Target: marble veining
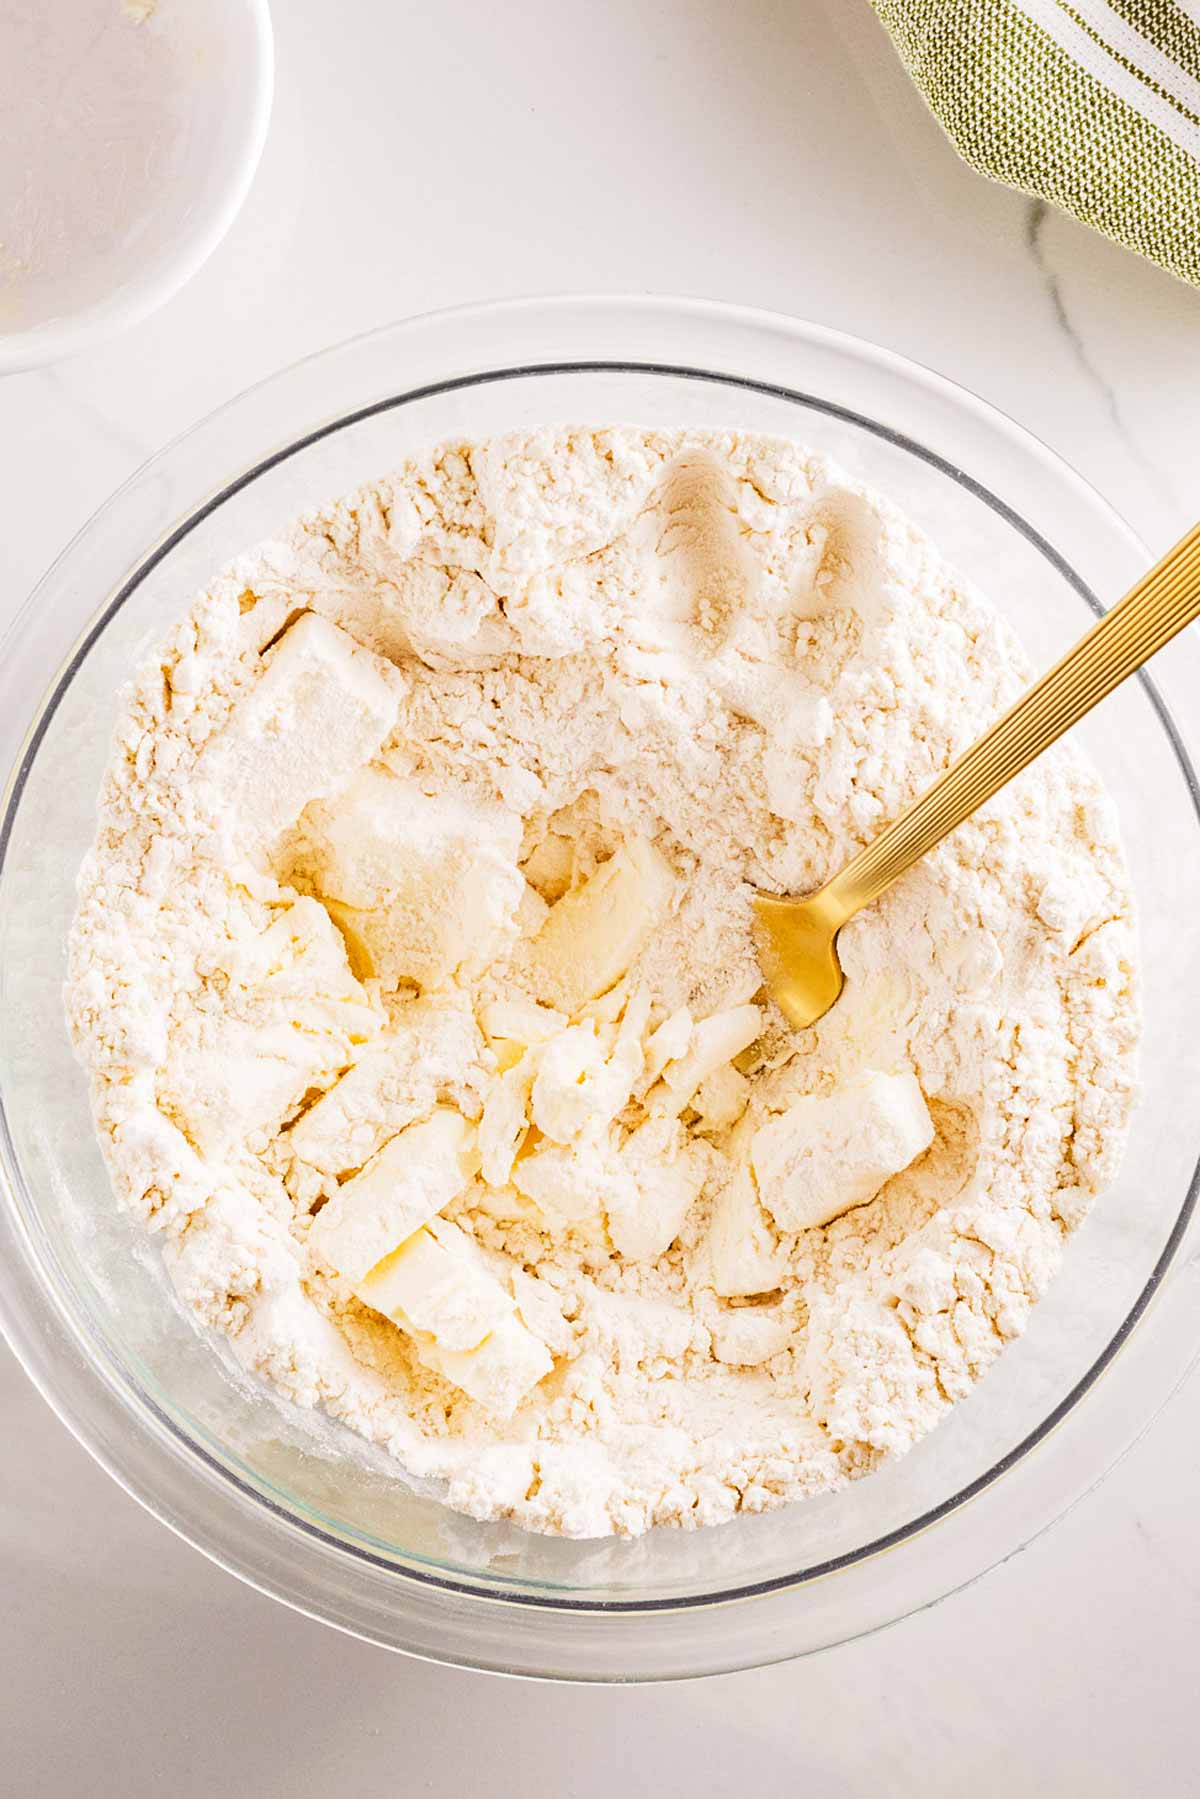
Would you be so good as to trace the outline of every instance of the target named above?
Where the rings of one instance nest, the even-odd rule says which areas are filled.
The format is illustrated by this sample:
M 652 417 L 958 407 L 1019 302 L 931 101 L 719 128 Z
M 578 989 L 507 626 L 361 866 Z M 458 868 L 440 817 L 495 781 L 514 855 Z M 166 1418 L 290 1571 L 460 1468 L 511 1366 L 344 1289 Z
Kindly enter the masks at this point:
M 1093 386 L 1118 437 L 1151 483 L 1159 483 L 1176 500 L 1174 484 L 1167 468 L 1147 454 L 1143 447 L 1135 438 L 1124 416 L 1116 388 L 1094 359 L 1069 309 L 1062 282 L 1050 261 L 1045 240 L 1045 228 L 1052 209 L 1044 199 L 1034 196 L 1027 199 L 1024 240 L 1050 305 L 1053 317 L 1079 368 Z

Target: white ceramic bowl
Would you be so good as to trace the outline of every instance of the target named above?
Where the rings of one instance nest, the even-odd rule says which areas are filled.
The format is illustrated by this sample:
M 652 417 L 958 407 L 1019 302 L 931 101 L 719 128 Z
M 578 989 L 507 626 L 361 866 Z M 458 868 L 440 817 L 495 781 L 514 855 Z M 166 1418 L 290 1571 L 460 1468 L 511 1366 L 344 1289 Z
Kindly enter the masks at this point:
M 61 1014 L 64 942 L 122 680 L 217 567 L 313 502 L 340 494 L 436 440 L 559 421 L 739 427 L 791 435 L 828 451 L 905 507 L 1008 614 L 1043 666 L 1145 567 L 1145 553 L 1109 508 L 1042 445 L 961 390 L 880 350 L 792 320 L 685 301 L 608 299 L 513 303 L 411 321 L 322 354 L 246 393 L 153 460 L 87 525 L 32 598 L 3 648 L 0 765 L 11 768 L 0 831 L 0 1320 L 35 1381 L 94 1455 L 161 1519 L 240 1576 L 313 1615 L 390 1647 L 476 1666 L 569 1678 L 660 1678 L 741 1667 L 816 1650 L 925 1606 L 1021 1547 L 1097 1480 L 1148 1421 L 1192 1361 L 1200 1334 L 1200 1229 L 1195 1216 L 1200 1070 L 1200 813 L 1187 740 L 1196 722 L 1200 648 L 1189 634 L 1085 723 L 1083 738 L 1120 807 L 1142 918 L 1145 988 L 1144 1090 L 1122 1175 L 1080 1230 L 1028 1330 L 948 1419 L 904 1459 L 838 1493 L 693 1535 L 662 1529 L 632 1543 L 556 1541 L 454 1515 L 330 1420 L 296 1411 L 239 1372 L 222 1341 L 204 1339 L 173 1303 L 152 1238 L 115 1211 Z
M 0 117 L 4 122 L 4 153 L 0 160 L 0 373 L 36 366 L 73 354 L 131 325 L 165 303 L 199 268 L 229 229 L 247 193 L 265 141 L 273 90 L 273 42 L 266 0 L 6 0 L 0 8 Z

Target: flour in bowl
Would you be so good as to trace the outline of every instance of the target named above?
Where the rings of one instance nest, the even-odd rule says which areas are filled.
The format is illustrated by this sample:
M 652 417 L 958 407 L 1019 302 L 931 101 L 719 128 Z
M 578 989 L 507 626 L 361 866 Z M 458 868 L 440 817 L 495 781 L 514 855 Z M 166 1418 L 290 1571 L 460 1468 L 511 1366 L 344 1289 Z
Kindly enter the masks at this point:
M 830 1489 L 905 1451 L 962 1397 L 1025 1323 L 1073 1228 L 1117 1167 L 1133 1102 L 1137 943 L 1113 809 L 1073 747 L 1053 750 L 841 934 L 845 995 L 812 1030 L 792 1036 L 763 995 L 750 932 L 751 891 L 809 892 L 901 810 L 1012 700 L 1028 674 L 1010 630 L 892 507 L 798 445 L 756 436 L 558 430 L 438 449 L 263 543 L 214 580 L 126 693 L 71 941 L 67 1006 L 116 1194 L 155 1232 L 182 1303 L 300 1406 L 320 1406 L 445 1488 L 450 1506 L 573 1537 L 712 1523 Z

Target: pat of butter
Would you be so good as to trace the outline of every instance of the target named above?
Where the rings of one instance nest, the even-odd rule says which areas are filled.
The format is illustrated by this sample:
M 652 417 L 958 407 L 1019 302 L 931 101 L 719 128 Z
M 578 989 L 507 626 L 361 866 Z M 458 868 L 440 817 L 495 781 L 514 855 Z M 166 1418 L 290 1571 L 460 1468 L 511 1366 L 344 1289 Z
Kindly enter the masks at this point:
M 713 1353 L 716 1360 L 729 1365 L 752 1366 L 762 1364 L 788 1346 L 790 1332 L 786 1320 L 780 1316 L 775 1308 L 751 1307 L 723 1313 L 713 1326 Z
M 316 614 L 306 613 L 286 631 L 266 659 L 263 675 L 236 706 L 228 722 L 204 750 L 199 773 L 217 791 L 236 842 L 268 845 L 292 825 L 309 803 L 336 791 L 350 774 L 374 756 L 395 724 L 402 684 L 393 666 L 359 645 L 350 635 Z
M 536 1061 L 533 1055 L 523 1053 L 520 1059 L 493 1081 L 485 1100 L 479 1128 L 479 1145 L 484 1179 L 489 1186 L 501 1187 L 509 1183 L 515 1159 L 529 1130 L 528 1108 L 536 1070 Z
M 554 1223 L 581 1228 L 589 1235 L 602 1236 L 606 1211 L 622 1191 L 633 1187 L 615 1157 L 600 1144 L 589 1142 L 567 1146 L 545 1141 L 516 1164 L 513 1170 L 513 1184 Z
M 362 1169 L 387 1142 L 410 1125 L 429 1116 L 441 1087 L 452 1085 L 462 1067 L 471 1065 L 481 1044 L 469 1002 L 452 990 L 450 994 L 415 998 L 393 1020 L 372 1046 L 361 1051 L 353 1065 L 329 1091 L 303 1114 L 289 1132 L 289 1145 L 299 1158 L 327 1175 L 342 1176 L 352 1169 Z
M 309 1243 L 344 1277 L 355 1283 L 460 1195 L 479 1168 L 475 1129 L 452 1108 L 439 1107 L 424 1121 L 404 1128 L 377 1152 L 358 1175 L 344 1184 L 318 1215 L 311 1229 Z
M 558 1143 L 569 1143 L 586 1131 L 599 1133 L 628 1102 L 633 1084 L 633 1072 L 640 1064 L 640 1051 L 635 1061 L 623 1055 L 608 1059 L 602 1044 L 590 1024 L 570 1026 L 542 1048 L 531 1094 L 532 1120 L 546 1137 Z
M 621 1151 L 621 1167 L 631 1178 L 624 1188 L 614 1191 L 608 1202 L 608 1229 L 615 1249 L 629 1261 L 652 1262 L 664 1253 L 676 1239 L 703 1184 L 704 1166 L 686 1144 L 686 1134 L 675 1119 L 659 1116 L 647 1120 L 630 1135 Z
M 487 1270 L 474 1259 L 469 1239 L 453 1225 L 440 1221 L 417 1231 L 358 1282 L 355 1291 L 364 1302 L 416 1336 L 432 1338 L 442 1350 L 466 1353 L 477 1348 L 514 1310 L 514 1302 Z
M 848 1210 L 870 1201 L 887 1181 L 923 1153 L 933 1141 L 934 1129 L 920 1086 L 911 1071 L 900 1074 L 873 1073 L 826 1096 L 805 1096 L 795 1100 L 786 1112 L 759 1127 L 751 1144 L 751 1160 L 761 1199 L 782 1230 L 799 1231 L 827 1224 Z
M 325 1087 L 379 1027 L 379 1017 L 349 969 L 340 940 L 321 907 L 312 899 L 299 899 L 263 933 L 233 940 L 228 949 L 226 1002 L 223 1010 L 189 1009 L 171 1033 L 168 1055 L 160 1076 L 162 1095 L 202 1154 L 217 1160 L 247 1141 L 261 1145 L 313 1087 Z
M 770 1292 L 780 1285 L 786 1266 L 785 1257 L 778 1251 L 748 1171 L 739 1168 L 714 1201 L 706 1242 L 706 1248 L 714 1289 L 722 1297 L 738 1297 Z
M 513 1315 L 505 1319 L 479 1347 L 466 1353 L 443 1349 L 440 1343 L 419 1346 L 418 1352 L 425 1363 L 498 1417 L 509 1418 L 522 1399 L 553 1368 L 553 1360 L 544 1343 Z
M 539 997 L 570 1015 L 617 983 L 637 958 L 670 905 L 675 883 L 671 868 L 658 850 L 647 839 L 635 838 L 626 843 L 580 887 L 564 895 L 552 907 L 531 949 L 531 973 Z
M 480 1013 L 480 1022 L 489 1040 L 517 1043 L 526 1048 L 547 1042 L 565 1028 L 569 1022 L 565 1015 L 546 1006 L 519 997 L 492 1001 L 483 1007 Z
M 668 1062 L 663 1073 L 666 1102 L 664 1109 L 676 1114 L 687 1106 L 704 1080 L 719 1068 L 728 1064 L 759 1035 L 763 1016 L 757 1006 L 748 1003 L 721 1011 L 696 1023 L 691 1032 L 688 1047 L 678 1060 Z
M 482 968 L 516 937 L 516 914 L 526 885 L 515 863 L 520 837 L 518 822 L 496 806 L 465 793 L 426 794 L 417 782 L 373 766 L 360 768 L 333 803 L 310 807 L 303 819 L 304 842 L 297 869 L 329 905 L 358 962 L 388 987 L 410 978 L 426 989 L 440 986 L 461 967 Z

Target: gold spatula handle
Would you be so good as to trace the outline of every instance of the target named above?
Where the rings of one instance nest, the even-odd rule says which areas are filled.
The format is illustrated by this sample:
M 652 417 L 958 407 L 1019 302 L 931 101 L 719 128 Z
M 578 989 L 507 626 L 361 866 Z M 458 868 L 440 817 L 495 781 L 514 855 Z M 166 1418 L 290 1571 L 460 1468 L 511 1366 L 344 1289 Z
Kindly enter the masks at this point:
M 1098 623 L 980 739 L 956 761 L 933 787 L 846 865 L 824 891 L 830 901 L 848 918 L 871 901 L 1062 735 L 1200 613 L 1200 528 L 1198 524 L 1111 609 Z

